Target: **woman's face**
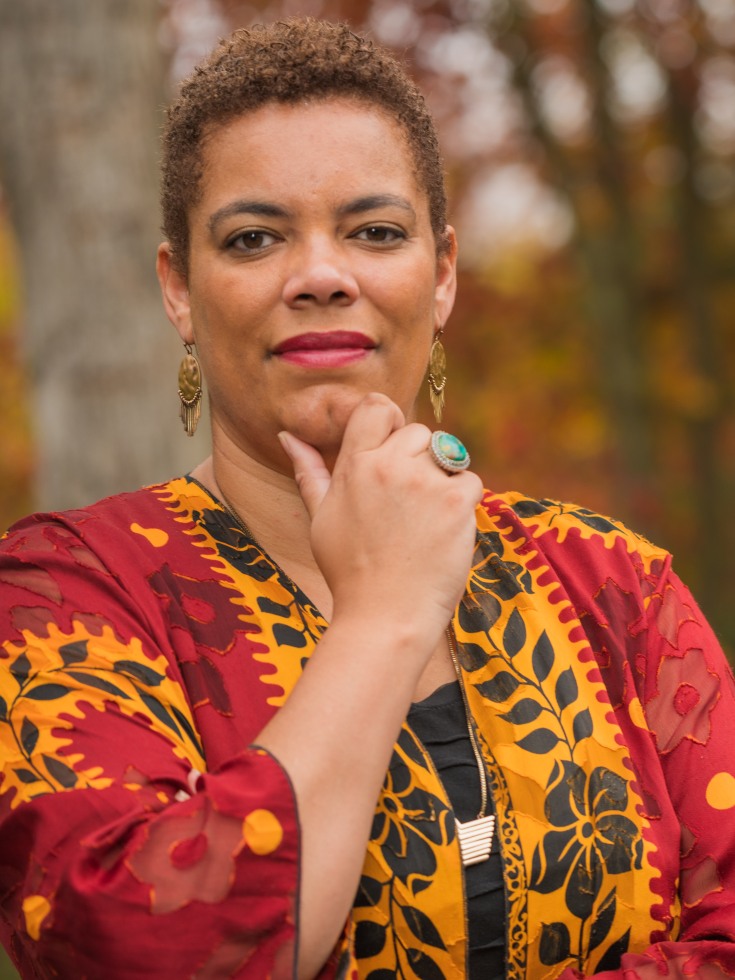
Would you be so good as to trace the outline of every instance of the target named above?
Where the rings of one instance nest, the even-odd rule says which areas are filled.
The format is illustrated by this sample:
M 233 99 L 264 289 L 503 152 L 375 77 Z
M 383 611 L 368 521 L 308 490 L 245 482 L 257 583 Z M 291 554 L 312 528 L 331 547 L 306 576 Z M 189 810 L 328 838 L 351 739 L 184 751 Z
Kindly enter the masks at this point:
M 173 269 L 166 243 L 159 250 L 159 270 L 167 311 L 184 342 L 196 343 L 210 402 L 216 444 L 223 435 L 252 457 L 282 470 L 289 468 L 275 435 L 284 428 L 320 449 L 328 462 L 336 458 L 347 419 L 363 394 L 383 391 L 409 416 L 426 370 L 433 335 L 449 316 L 455 292 L 455 247 L 438 259 L 425 192 L 417 185 L 411 155 L 400 127 L 385 113 L 343 99 L 295 106 L 269 105 L 217 129 L 205 144 L 201 199 L 190 215 L 190 257 L 186 280 Z

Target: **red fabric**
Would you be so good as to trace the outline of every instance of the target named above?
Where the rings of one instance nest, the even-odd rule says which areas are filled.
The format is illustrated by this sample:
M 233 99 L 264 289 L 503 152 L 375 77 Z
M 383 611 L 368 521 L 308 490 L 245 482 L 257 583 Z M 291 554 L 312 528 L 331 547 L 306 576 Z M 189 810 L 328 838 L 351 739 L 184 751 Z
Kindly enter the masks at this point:
M 34 714 L 40 733 L 32 758 L 55 730 L 63 743 L 56 756 L 76 786 L 66 789 L 56 781 L 30 783 L 42 794 L 16 807 L 6 774 L 0 787 L 0 897 L 2 938 L 23 975 L 120 978 L 245 977 L 291 977 L 294 963 L 299 861 L 299 829 L 293 792 L 284 771 L 268 754 L 247 746 L 273 710 L 262 697 L 257 707 L 247 696 L 248 683 L 259 683 L 250 654 L 256 646 L 223 601 L 216 575 L 181 577 L 170 566 L 191 566 L 191 545 L 151 491 L 143 491 L 54 519 L 29 518 L 5 541 L 0 562 L 1 604 L 0 694 L 8 706 L 18 691 L 17 680 L 2 669 L 25 644 L 34 648 L 31 691 L 70 686 L 88 662 L 72 650 L 66 674 L 53 667 L 62 639 L 83 624 L 90 637 L 105 638 L 111 659 L 118 653 L 145 680 L 145 671 L 165 658 L 167 678 L 181 691 L 194 691 L 197 734 L 204 743 L 208 772 L 196 777 L 197 754 L 188 738 L 169 738 L 174 732 L 156 716 L 164 710 L 182 732 L 184 728 L 157 686 L 139 686 L 159 707 L 140 701 L 140 711 L 126 712 L 136 674 L 88 671 L 113 688 L 89 687 L 60 700 L 15 700 L 16 714 L 29 705 L 48 713 L 48 732 Z M 257 854 L 247 844 L 242 825 L 250 815 L 264 810 L 275 816 L 283 830 L 283 841 L 271 854 Z M 28 936 L 22 902 L 30 894 L 51 903 L 37 941 Z M 127 528 L 133 520 L 167 532 L 169 546 L 154 551 Z M 217 659 L 216 684 L 195 671 L 187 687 L 186 672 Z M 96 773 L 112 783 L 105 788 L 84 788 L 88 775 Z M 44 659 L 49 672 L 34 674 Z M 184 700 L 178 714 L 191 713 Z
M 103 978 L 290 977 L 294 969 L 299 863 L 299 820 L 290 783 L 277 761 L 250 745 L 288 690 L 280 665 L 268 658 L 276 637 L 279 655 L 300 657 L 298 622 L 314 637 L 319 627 L 303 595 L 290 626 L 272 623 L 285 614 L 266 590 L 275 570 L 220 527 L 222 545 L 260 585 L 251 608 L 234 586 L 231 570 L 168 485 L 110 499 L 82 511 L 21 522 L 0 548 L 0 738 L 7 754 L 0 789 L 0 933 L 24 975 Z M 525 546 L 527 568 L 548 566 L 547 583 L 573 604 L 564 613 L 589 640 L 591 670 L 600 670 L 656 837 L 661 931 L 651 935 L 651 948 L 624 954 L 620 968 L 596 976 L 645 980 L 657 976 L 735 977 L 735 686 L 719 647 L 691 597 L 671 572 L 668 557 L 644 566 L 629 536 L 586 533 L 577 519 L 552 525 L 540 511 L 509 508 L 504 498 L 487 496 L 487 512 Z M 499 562 L 497 584 L 481 593 L 486 615 L 498 596 L 514 595 L 524 569 Z M 356 969 L 346 949 L 339 948 L 322 977 Z M 679 939 L 669 915 L 680 885 L 682 907 Z M 515 642 L 509 620 L 505 638 Z M 635 722 L 640 709 L 648 727 Z
M 672 832 L 666 839 L 659 838 L 661 878 L 653 884 L 661 899 L 662 929 L 653 933 L 651 950 L 623 955 L 620 969 L 596 974 L 597 980 L 652 980 L 661 976 L 715 978 L 735 976 L 735 682 L 718 642 L 689 591 L 671 570 L 670 558 L 655 562 L 648 574 L 627 557 L 622 539 L 615 545 L 618 554 L 574 565 L 562 561 L 564 587 L 592 641 L 600 671 L 632 758 L 649 817 L 656 824 L 667 822 Z M 640 590 L 610 577 L 610 567 L 622 567 L 626 559 L 642 580 Z M 679 895 L 681 903 L 680 931 L 676 942 L 667 939 L 668 912 Z M 638 697 L 654 740 L 632 720 L 630 705 Z M 544 554 L 553 568 L 563 548 L 550 537 L 543 540 Z M 665 872 L 672 855 L 679 855 L 679 878 Z M 568 970 L 562 980 L 581 975 Z

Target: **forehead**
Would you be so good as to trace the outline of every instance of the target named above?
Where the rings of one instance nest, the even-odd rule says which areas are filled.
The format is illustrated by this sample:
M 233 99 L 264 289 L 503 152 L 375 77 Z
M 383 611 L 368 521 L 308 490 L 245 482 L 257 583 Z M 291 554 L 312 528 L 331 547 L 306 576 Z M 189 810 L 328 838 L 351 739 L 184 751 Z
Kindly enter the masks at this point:
M 426 196 L 418 182 L 412 153 L 404 130 L 391 115 L 372 105 L 344 98 L 293 104 L 269 104 L 219 125 L 209 133 L 203 144 L 200 200 L 193 210 L 209 212 L 222 204 L 231 194 L 262 193 L 305 205 L 318 201 L 324 204 L 336 199 L 368 193 L 399 193 L 411 196 L 418 205 Z

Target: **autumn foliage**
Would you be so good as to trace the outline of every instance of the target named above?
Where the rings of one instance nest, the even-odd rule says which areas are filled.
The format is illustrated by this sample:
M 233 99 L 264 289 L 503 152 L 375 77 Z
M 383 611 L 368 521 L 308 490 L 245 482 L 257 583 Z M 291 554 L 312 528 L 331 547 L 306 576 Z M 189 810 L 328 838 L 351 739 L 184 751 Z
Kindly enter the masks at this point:
M 615 516 L 673 551 L 679 573 L 688 581 L 729 650 L 735 649 L 735 518 L 735 419 L 732 395 L 735 369 L 735 3 L 730 0 L 378 0 L 325 0 L 320 4 L 222 2 L 217 6 L 225 27 L 302 12 L 346 20 L 404 55 L 426 92 L 440 126 L 462 254 L 461 295 L 445 336 L 449 361 L 446 427 L 463 438 L 488 486 L 578 502 Z M 27 457 L 16 448 L 4 462 L 16 475 L 3 475 L 7 487 L 27 478 Z M 173 42 L 192 0 L 171 0 Z M 17 414 L 4 427 L 16 441 L 25 424 Z M 12 516 L 16 504 L 10 498 L 2 516 Z

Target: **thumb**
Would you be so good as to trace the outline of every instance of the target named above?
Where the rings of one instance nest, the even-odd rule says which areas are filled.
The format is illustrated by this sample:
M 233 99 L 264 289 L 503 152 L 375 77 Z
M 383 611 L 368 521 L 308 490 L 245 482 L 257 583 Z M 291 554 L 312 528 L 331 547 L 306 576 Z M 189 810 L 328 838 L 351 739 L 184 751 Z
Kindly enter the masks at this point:
M 324 463 L 322 456 L 316 449 L 290 433 L 283 431 L 277 435 L 284 450 L 292 462 L 295 481 L 310 517 L 313 518 L 330 486 L 331 476 Z

